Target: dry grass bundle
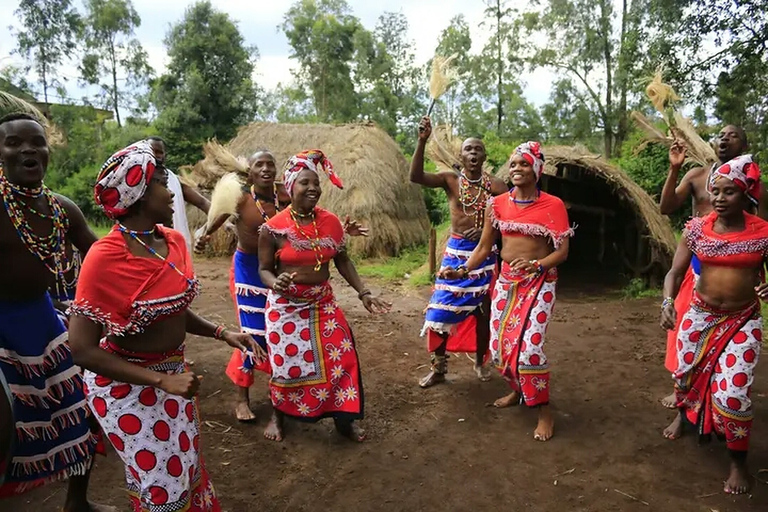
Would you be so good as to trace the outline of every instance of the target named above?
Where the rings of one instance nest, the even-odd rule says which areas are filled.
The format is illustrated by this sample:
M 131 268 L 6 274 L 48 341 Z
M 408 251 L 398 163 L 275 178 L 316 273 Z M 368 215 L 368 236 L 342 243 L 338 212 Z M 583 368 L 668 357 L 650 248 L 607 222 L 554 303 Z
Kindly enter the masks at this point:
M 454 81 L 458 78 L 458 74 L 456 70 L 451 67 L 451 62 L 459 55 L 455 53 L 448 57 L 435 55 L 432 62 L 432 67 L 430 79 L 430 88 L 429 86 L 431 101 L 427 113 L 428 117 L 431 113 L 437 99 L 443 95 Z
M 451 170 L 455 172 L 463 167 L 460 159 L 462 140 L 454 134 L 450 125 L 439 125 L 434 128 L 432 136 L 429 141 L 427 148 L 427 157 L 434 162 L 440 171 Z M 484 172 L 493 173 L 493 169 L 490 164 L 486 161 L 483 166 Z
M 337 126 L 317 124 L 308 125 L 262 123 L 255 123 L 240 129 L 237 136 L 227 146 L 228 151 L 237 156 L 251 155 L 258 148 L 269 148 L 277 160 L 278 168 L 291 156 L 309 148 L 322 149 L 333 163 L 336 171 L 344 182 L 344 190 L 338 190 L 321 177 L 323 192 L 320 205 L 342 218 L 348 215 L 370 228 L 371 233 L 368 238 L 359 237 L 351 239 L 350 248 L 354 254 L 366 257 L 394 256 L 404 248 L 428 241 L 429 222 L 420 187 L 409 182 L 409 165 L 396 144 L 386 133 L 373 125 L 355 124 Z M 214 175 L 200 161 L 190 175 L 202 189 L 211 190 L 225 172 Z
M 221 228 L 213 234 L 205 249 L 204 254 L 208 256 L 225 256 L 233 254 L 237 245 L 237 239 L 233 234 L 223 228 Z M 192 232 L 193 233 L 207 222 L 207 217 L 201 210 L 191 205 L 187 205 L 186 210 L 188 222 Z
M 14 113 L 23 113 L 28 114 L 34 117 L 42 124 L 45 129 L 49 145 L 54 146 L 59 146 L 63 145 L 65 140 L 63 135 L 54 124 L 50 122 L 36 106 L 24 100 L 4 91 L 0 91 L 0 117 Z
M 231 173 L 235 173 L 247 178 L 248 173 L 248 164 L 244 157 L 238 158 L 214 139 L 209 141 L 204 145 L 203 150 L 204 159 L 195 164 L 190 171 L 184 173 L 186 177 L 192 181 L 198 186 L 203 188 L 212 189 L 215 184 L 224 174 Z
M 244 183 L 238 174 L 230 172 L 224 175 L 215 186 L 211 196 L 211 203 L 207 219 L 209 225 L 222 215 L 227 214 L 231 216 L 236 216 L 237 212 L 237 205 L 243 194 L 242 189 Z
M 714 149 L 698 135 L 691 121 L 673 107 L 680 99 L 672 88 L 662 81 L 662 71 L 659 67 L 646 89 L 646 94 L 656 110 L 660 113 L 668 127 L 672 136 L 668 136 L 655 127 L 644 115 L 638 112 L 632 112 L 631 116 L 639 127 L 646 135 L 643 143 L 635 151 L 641 151 L 647 144 L 655 142 L 670 147 L 676 138 L 685 143 L 687 150 L 687 161 L 706 167 L 718 161 Z

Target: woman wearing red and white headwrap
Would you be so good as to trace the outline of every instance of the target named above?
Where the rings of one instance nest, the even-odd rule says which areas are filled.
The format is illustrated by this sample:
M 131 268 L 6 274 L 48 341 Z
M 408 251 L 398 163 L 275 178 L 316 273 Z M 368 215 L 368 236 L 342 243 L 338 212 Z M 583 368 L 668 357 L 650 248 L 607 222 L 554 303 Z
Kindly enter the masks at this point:
M 331 260 L 345 280 L 358 292 L 358 297 L 370 313 L 387 312 L 391 305 L 375 297 L 364 285 L 346 251 L 343 225 L 335 215 L 316 206 L 321 194 L 319 172 L 324 172 L 338 188 L 342 185 L 329 160 L 318 149 L 297 154 L 287 162 L 284 175 L 285 188 L 291 197 L 291 206 L 267 221 L 262 227 L 259 243 L 260 272 L 263 283 L 270 289 L 265 312 L 267 345 L 272 372 L 269 388 L 276 416 L 267 428 L 265 438 L 279 441 L 283 438 L 282 419 L 285 415 L 312 423 L 329 416 L 334 419 L 337 430 L 343 435 L 357 441 L 364 440 L 364 432 L 353 422 L 363 417 L 364 394 L 354 338 L 343 313 L 336 303 L 329 281 Z
M 544 350 L 545 332 L 553 310 L 557 277 L 557 267 L 567 259 L 570 238 L 573 234 L 563 202 L 558 198 L 538 190 L 537 184 L 544 169 L 544 159 L 539 142 L 528 142 L 518 146 L 509 159 L 510 178 L 514 187 L 510 192 L 493 198 L 488 206 L 481 241 L 464 266 L 443 272 L 448 278 L 464 276 L 481 264 L 490 252 L 497 237 L 501 234 L 502 244 L 501 249 L 502 267 L 492 295 L 491 318 L 491 352 L 494 363 L 512 388 L 512 392 L 493 403 L 497 408 L 520 404 L 538 408 L 538 424 L 534 432 L 534 438 L 545 442 L 553 436 L 554 420 L 549 409 L 549 366 Z
M 688 222 L 664 285 L 665 298 L 662 305 L 661 326 L 669 330 L 678 325 L 674 301 L 693 254 L 701 261 L 701 271 L 689 307 L 682 317 L 677 333 L 677 365 L 674 374 L 678 415 L 664 431 L 664 436 L 671 440 L 680 437 L 685 423 L 693 424 L 702 439 L 709 439 L 712 433 L 725 440 L 731 459 L 731 471 L 724 487 L 725 493 L 738 494 L 748 492 L 752 482 L 746 464 L 753 415 L 750 394 L 754 373 L 762 343 L 762 320 L 759 299 L 768 300 L 768 285 L 763 282 L 764 267 L 768 253 L 768 222 L 744 211 L 750 203 L 757 203 L 761 171 L 748 154 L 726 162 L 713 172 L 709 182 L 710 198 L 714 211 L 705 217 L 694 218 Z
M 184 360 L 184 342 L 187 333 L 218 339 L 242 351 L 249 349 L 262 359 L 265 354 L 249 335 L 226 330 L 194 314 L 189 308 L 199 289 L 186 242 L 180 233 L 162 225 L 171 218 L 173 194 L 168 190 L 165 168 L 157 167 L 152 149 L 146 142 L 138 142 L 116 153 L 102 167 L 94 189 L 95 201 L 116 224 L 111 232 L 92 246 L 83 263 L 75 299 L 70 309 L 69 339 L 75 362 L 85 369 L 86 396 L 97 420 L 124 464 L 129 498 L 134 512 L 218 512 L 220 507 L 200 453 L 200 419 L 196 395 L 202 379 L 189 370 Z

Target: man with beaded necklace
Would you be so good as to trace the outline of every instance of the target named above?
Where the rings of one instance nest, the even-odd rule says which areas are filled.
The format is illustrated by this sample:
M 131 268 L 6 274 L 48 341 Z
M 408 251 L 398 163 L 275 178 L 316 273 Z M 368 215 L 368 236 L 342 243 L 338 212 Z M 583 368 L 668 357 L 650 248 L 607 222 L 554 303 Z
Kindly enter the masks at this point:
M 475 272 L 461 279 L 437 279 L 434 292 L 426 311 L 426 318 L 422 334 L 428 334 L 428 347 L 432 354 L 431 372 L 419 381 L 419 386 L 426 388 L 444 381 L 447 370 L 446 352 L 475 352 L 475 371 L 481 381 L 488 381 L 491 374 L 484 362 L 488 350 L 489 338 L 490 283 L 496 268 L 495 254 L 491 254 Z M 466 261 L 480 239 L 486 202 L 493 196 L 504 194 L 509 190 L 502 180 L 482 172 L 486 154 L 483 142 L 475 138 L 466 139 L 462 144 L 460 157 L 464 167 L 458 172 L 444 171 L 432 174 L 424 172 L 424 150 L 432 129 L 429 117 L 424 117 L 420 122 L 417 147 L 412 159 L 410 175 L 411 182 L 430 188 L 442 188 L 446 193 L 450 207 L 451 221 L 451 234 L 441 267 L 457 266 Z
M 70 243 L 84 254 L 96 240 L 78 207 L 70 200 L 49 190 L 43 183 L 49 156 L 49 148 L 44 128 L 36 118 L 26 114 L 11 114 L 0 119 L 0 191 L 4 207 L 0 212 L 0 368 L 8 382 L 13 399 L 17 441 L 6 480 L 0 490 L 0 497 L 21 493 L 57 480 L 69 478 L 69 486 L 63 509 L 67 512 L 81 512 L 115 509 L 89 503 L 85 497 L 97 439 L 89 426 L 90 412 L 85 401 L 79 369 L 73 365 L 65 327 L 56 313 L 48 291 L 67 269 L 66 248 Z

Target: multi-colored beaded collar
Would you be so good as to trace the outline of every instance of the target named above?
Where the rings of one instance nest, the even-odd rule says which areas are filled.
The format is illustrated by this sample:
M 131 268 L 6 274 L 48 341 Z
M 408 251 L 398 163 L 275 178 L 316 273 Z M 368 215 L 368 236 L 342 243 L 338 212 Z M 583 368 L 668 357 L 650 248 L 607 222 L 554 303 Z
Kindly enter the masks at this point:
M 191 284 L 196 280 L 187 276 L 178 268 L 176 264 L 160 254 L 153 248 L 146 244 L 140 237 L 140 235 L 151 235 L 155 233 L 156 229 L 155 227 L 150 230 L 141 231 L 137 230 L 131 230 L 118 222 L 118 230 L 123 233 L 128 235 L 142 246 L 152 255 L 158 258 L 168 265 L 171 268 L 184 278 Z
M 251 184 L 250 191 L 251 195 L 257 206 L 265 222 L 269 220 L 269 216 L 266 212 L 261 202 L 262 201 L 259 197 L 255 190 L 255 186 Z M 279 212 L 278 191 L 276 182 L 273 186 L 273 189 L 275 210 Z

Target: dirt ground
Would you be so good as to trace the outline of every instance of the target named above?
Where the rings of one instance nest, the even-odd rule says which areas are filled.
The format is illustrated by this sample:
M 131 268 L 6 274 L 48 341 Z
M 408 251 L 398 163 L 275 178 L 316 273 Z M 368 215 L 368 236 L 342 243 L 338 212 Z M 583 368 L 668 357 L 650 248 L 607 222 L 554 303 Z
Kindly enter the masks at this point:
M 765 361 L 760 364 L 752 395 L 756 413 L 750 455 L 751 470 L 759 479 L 751 496 L 730 497 L 721 493 L 729 462 L 723 443 L 698 446 L 693 436 L 670 443 L 660 433 L 674 415 L 660 406 L 657 400 L 671 390 L 671 381 L 663 366 L 664 335 L 658 326 L 658 299 L 622 300 L 615 294 L 562 285 L 546 342 L 553 372 L 552 394 L 557 420 L 555 437 L 547 444 L 532 440 L 536 412 L 519 408 L 497 410 L 487 405 L 509 388 L 497 374 L 489 384 L 476 381 L 467 356 L 451 357 L 449 383 L 423 391 L 416 384 L 428 361 L 424 341 L 418 337 L 428 290 L 404 290 L 387 284 L 382 291 L 395 305 L 391 314 L 374 318 L 367 314 L 349 287 L 335 280 L 337 295 L 355 331 L 365 386 L 367 441 L 359 446 L 336 436 L 330 420 L 311 425 L 289 422 L 284 443 L 265 441 L 261 435 L 269 413 L 265 378 L 261 375 L 251 393 L 259 421 L 254 425 L 237 424 L 232 413 L 235 394 L 223 371 L 231 351 L 218 341 L 194 338 L 189 341 L 189 356 L 196 362 L 195 371 L 205 375 L 202 390 L 203 450 L 224 511 L 468 511 L 472 510 L 543 511 L 723 511 L 768 511 L 768 472 L 757 473 L 768 466 L 768 376 Z M 205 288 L 193 308 L 213 320 L 234 324 L 234 314 L 227 289 L 228 260 L 200 260 L 196 266 Z M 113 453 L 99 460 L 92 476 L 92 499 L 127 510 L 121 461 Z M 58 484 L 2 504 L 2 511 L 54 511 L 63 502 L 64 485 Z

